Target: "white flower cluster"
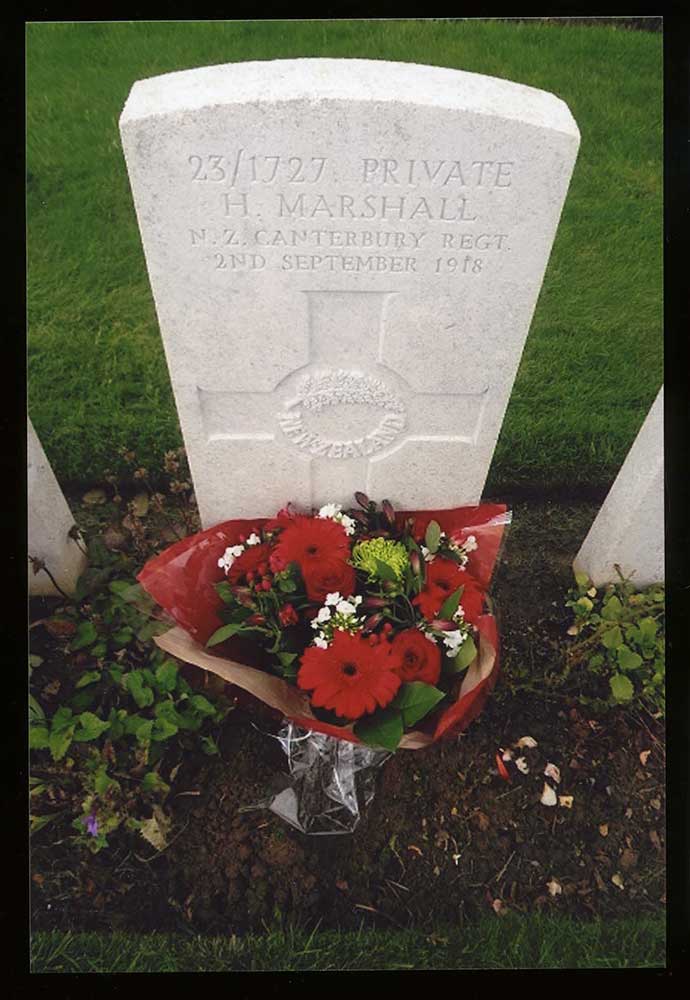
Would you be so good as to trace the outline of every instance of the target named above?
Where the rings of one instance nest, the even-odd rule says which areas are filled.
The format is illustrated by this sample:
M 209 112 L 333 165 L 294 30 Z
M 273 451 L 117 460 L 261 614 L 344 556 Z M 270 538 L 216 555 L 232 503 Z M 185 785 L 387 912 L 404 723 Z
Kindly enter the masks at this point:
M 445 532 L 441 532 L 439 540 L 439 550 L 445 547 L 454 553 L 461 561 L 459 567 L 463 571 L 468 560 L 468 554 L 478 548 L 478 544 L 474 535 L 470 535 L 461 542 L 456 538 L 452 536 L 448 537 Z M 431 553 L 425 545 L 420 546 L 423 557 L 426 562 L 432 562 L 437 553 Z
M 357 615 L 358 608 L 362 601 L 362 596 L 342 597 L 338 591 L 327 595 L 324 604 L 310 625 L 313 629 L 318 630 L 314 640 L 316 646 L 323 649 L 327 648 L 336 629 L 347 631 L 351 633 L 360 629 L 362 623 Z
M 240 544 L 228 547 L 218 561 L 218 566 L 224 569 L 226 576 L 235 560 L 244 552 L 246 547 L 261 544 L 261 539 L 256 533 L 252 533 L 246 540 L 245 544 Z
M 453 621 L 459 626 L 456 630 L 448 631 L 443 634 L 443 642 L 446 647 L 446 655 L 454 658 L 470 633 L 470 625 L 464 620 L 464 610 L 460 604 L 453 617 Z
M 356 523 L 353 519 L 343 512 L 340 504 L 330 503 L 320 508 L 317 517 L 324 519 L 332 519 L 343 526 L 347 535 L 354 534 Z

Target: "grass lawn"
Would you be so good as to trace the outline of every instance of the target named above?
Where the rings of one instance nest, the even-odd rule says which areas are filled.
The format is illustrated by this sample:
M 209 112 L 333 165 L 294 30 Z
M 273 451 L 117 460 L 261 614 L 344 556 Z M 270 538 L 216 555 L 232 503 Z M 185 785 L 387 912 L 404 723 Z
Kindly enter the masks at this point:
M 308 932 L 302 930 L 225 938 L 144 935 L 49 932 L 38 932 L 32 940 L 32 969 L 33 973 L 88 972 L 350 971 L 367 970 L 662 968 L 665 964 L 665 923 L 663 917 L 611 921 L 579 922 L 561 918 L 534 917 L 527 919 L 506 917 L 487 919 L 466 928 L 447 928 L 428 935 L 408 931 Z
M 95 482 L 108 467 L 119 472 L 117 447 L 135 448 L 141 463 L 155 470 L 164 451 L 181 440 L 118 134 L 117 120 L 134 80 L 202 65 L 243 60 L 306 57 L 358 57 L 434 64 L 502 77 L 554 92 L 568 103 L 582 133 L 582 145 L 547 274 L 494 460 L 487 492 L 498 493 L 514 486 L 605 485 L 614 477 L 662 381 L 661 36 L 606 27 L 566 27 L 536 23 L 409 21 L 327 21 L 116 23 L 36 23 L 27 25 L 27 84 L 29 407 L 34 424 L 60 481 Z

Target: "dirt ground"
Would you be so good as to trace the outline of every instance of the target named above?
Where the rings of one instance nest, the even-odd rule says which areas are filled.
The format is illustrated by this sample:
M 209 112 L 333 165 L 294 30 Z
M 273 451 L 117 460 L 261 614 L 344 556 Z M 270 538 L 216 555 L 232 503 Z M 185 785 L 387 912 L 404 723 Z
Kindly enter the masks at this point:
M 287 769 L 282 749 L 271 736 L 281 725 L 267 709 L 243 695 L 224 725 L 219 759 L 190 754 L 178 772 L 168 801 L 173 817 L 169 846 L 158 855 L 138 834 L 118 832 L 109 848 L 93 856 L 70 844 L 68 827 L 47 826 L 32 838 L 33 929 L 173 931 L 220 934 L 260 931 L 282 924 L 348 928 L 365 926 L 432 928 L 471 920 L 485 912 L 558 912 L 586 918 L 658 912 L 665 904 L 663 724 L 645 714 L 618 709 L 595 717 L 572 697 L 565 697 L 552 682 L 563 669 L 562 645 L 569 620 L 564 604 L 572 559 L 596 509 L 596 504 L 528 503 L 513 504 L 514 515 L 493 589 L 501 636 L 502 675 L 485 711 L 462 736 L 421 751 L 400 751 L 378 768 L 375 796 L 352 835 L 308 837 L 265 809 L 240 811 L 264 799 Z M 520 751 L 530 772 L 522 773 L 508 761 L 509 781 L 499 774 L 495 754 L 530 735 L 538 746 Z M 540 803 L 547 762 L 561 771 L 556 793 L 566 799 L 553 807 Z

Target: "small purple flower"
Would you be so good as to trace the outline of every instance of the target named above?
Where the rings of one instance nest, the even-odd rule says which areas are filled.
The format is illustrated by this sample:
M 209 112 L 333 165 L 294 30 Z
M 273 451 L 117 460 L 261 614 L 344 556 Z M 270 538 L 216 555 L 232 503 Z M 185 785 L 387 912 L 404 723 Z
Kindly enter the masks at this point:
M 92 812 L 86 819 L 85 823 L 87 831 L 90 835 L 95 837 L 98 833 L 98 821 L 94 812 Z

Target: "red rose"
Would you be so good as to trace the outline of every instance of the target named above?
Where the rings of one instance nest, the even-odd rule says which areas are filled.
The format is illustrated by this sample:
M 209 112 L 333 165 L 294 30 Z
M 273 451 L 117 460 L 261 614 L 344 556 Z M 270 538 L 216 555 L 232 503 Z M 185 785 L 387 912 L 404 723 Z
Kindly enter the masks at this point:
M 298 616 L 292 604 L 287 603 L 279 612 L 279 622 L 285 627 L 298 623 Z
M 247 546 L 242 554 L 234 560 L 228 572 L 227 577 L 228 581 L 232 584 L 237 584 L 250 573 L 257 574 L 259 565 L 268 561 L 270 553 L 270 546 L 266 543 L 262 544 Z
M 413 682 L 418 681 L 434 685 L 438 681 L 441 670 L 441 652 L 435 640 L 429 640 L 418 628 L 411 628 L 398 633 L 392 643 L 393 654 L 399 661 L 397 672 L 403 682 Z
M 336 714 L 347 719 L 356 719 L 388 704 L 397 692 L 401 682 L 395 669 L 398 661 L 387 641 L 372 646 L 360 635 L 354 635 L 337 629 L 331 644 L 326 650 L 313 646 L 307 648 L 301 658 L 301 665 L 296 681 L 300 688 L 314 691 L 311 697 L 313 705 L 335 710 Z
M 449 597 L 460 587 L 464 588 L 460 600 L 466 621 L 475 625 L 483 610 L 484 591 L 467 571 L 463 571 L 454 561 L 437 556 L 434 560 L 427 564 L 425 585 L 419 595 L 412 600 L 417 605 L 426 619 L 431 620 L 437 617 L 445 600 Z
M 302 572 L 306 588 L 307 596 L 310 600 L 322 603 L 328 594 L 338 592 L 345 598 L 353 595 L 356 583 L 355 571 L 351 565 L 340 559 L 332 557 L 321 558 L 318 562 L 308 562 L 302 566 Z

